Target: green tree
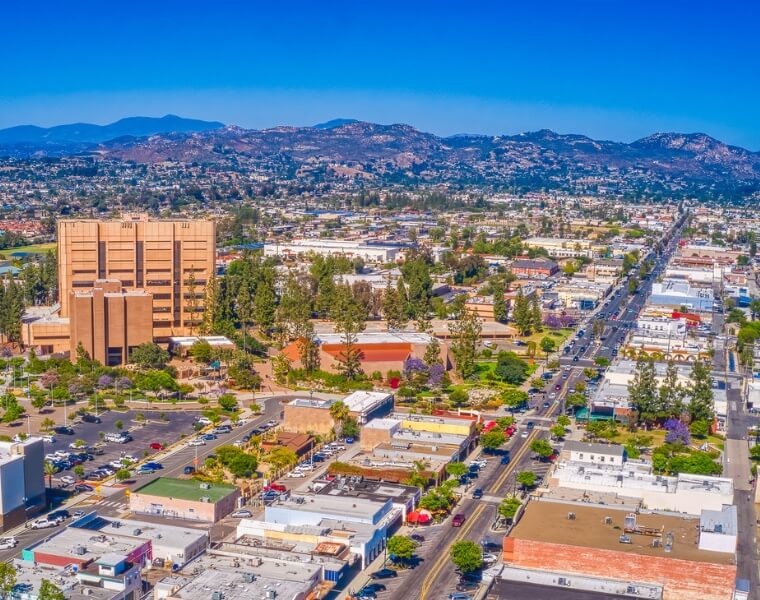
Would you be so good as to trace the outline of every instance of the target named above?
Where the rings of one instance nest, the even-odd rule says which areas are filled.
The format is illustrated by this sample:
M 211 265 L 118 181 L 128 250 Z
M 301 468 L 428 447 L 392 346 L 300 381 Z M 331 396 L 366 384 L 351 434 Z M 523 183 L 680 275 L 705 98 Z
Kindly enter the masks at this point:
M 705 420 L 697 420 L 690 423 L 689 429 L 692 435 L 698 438 L 706 438 L 709 433 L 709 423 Z
M 477 345 L 479 341 L 482 328 L 481 324 L 475 312 L 464 308 L 457 319 L 449 323 L 449 330 L 452 336 L 451 351 L 455 359 L 457 374 L 464 379 L 475 373 L 476 369 Z
M 528 489 L 534 486 L 536 481 L 536 474 L 531 471 L 522 471 L 517 474 L 516 479 L 517 483 L 521 485 L 523 488 Z
M 360 428 L 357 421 L 354 417 L 349 417 L 344 420 L 343 424 L 342 433 L 344 437 L 349 438 L 355 438 L 359 437 L 360 432 Z
M 648 358 L 642 358 L 637 362 L 633 380 L 629 385 L 629 400 L 636 411 L 638 415 L 639 420 L 645 423 L 652 424 L 658 417 L 658 401 L 657 384 L 655 376 L 655 372 L 654 361 Z
M 661 420 L 670 417 L 680 418 L 684 411 L 683 401 L 684 399 L 684 392 L 678 380 L 678 370 L 676 365 L 672 360 L 668 362 L 665 376 L 659 389 L 659 407 L 656 413 Z
M 493 308 L 494 320 L 498 322 L 505 323 L 508 319 L 508 306 L 504 295 L 505 291 L 502 279 L 500 277 L 495 279 L 492 284 L 493 302 Z
M 276 305 L 276 297 L 273 285 L 267 278 L 257 285 L 253 300 L 253 312 L 254 318 L 259 329 L 262 333 L 267 334 L 271 331 L 274 325 Z
M 387 540 L 387 552 L 396 559 L 404 561 L 412 558 L 417 546 L 416 542 L 409 537 L 401 535 L 394 535 Z
M 50 581 L 43 578 L 37 595 L 37 600 L 66 600 L 66 597 L 64 593 L 60 588 Z
M 480 443 L 482 447 L 488 450 L 494 450 L 506 443 L 507 439 L 505 434 L 503 431 L 496 429 L 492 429 L 492 430 L 480 436 Z
M 550 428 L 550 432 L 553 437 L 557 439 L 561 439 L 565 437 L 565 432 L 566 434 L 565 428 L 561 425 L 557 424 Z
M 455 406 L 462 406 L 466 404 L 469 400 L 469 396 L 467 392 L 463 389 L 457 388 L 449 394 L 449 401 Z
M 516 327 L 522 336 L 529 335 L 531 332 L 532 319 L 529 301 L 524 295 L 520 287 L 515 297 L 512 316 Z
M 388 330 L 400 330 L 404 328 L 408 322 L 408 318 L 405 303 L 402 299 L 398 289 L 393 287 L 389 279 L 387 286 L 383 294 L 382 303 L 382 312 L 386 322 Z
M 209 342 L 205 340 L 198 340 L 193 343 L 189 350 L 189 353 L 197 363 L 208 364 L 212 361 L 213 351 Z
M 122 468 L 117 471 L 115 476 L 118 481 L 124 481 L 129 479 L 131 475 L 130 470 L 127 468 Z
M 544 439 L 535 439 L 530 443 L 530 448 L 532 452 L 542 459 L 546 459 L 553 454 L 554 450 L 550 443 Z
M 365 330 L 366 314 L 361 307 L 355 300 L 348 286 L 339 286 L 335 295 L 335 303 L 330 315 L 335 322 L 335 330 L 342 334 L 343 348 L 337 359 L 340 370 L 347 379 L 352 380 L 358 377 L 361 373 L 361 364 L 362 354 L 360 349 L 356 347 L 359 333 Z
M 520 500 L 513 496 L 508 496 L 503 499 L 497 509 L 498 514 L 501 518 L 506 520 L 513 519 L 521 505 Z
M 57 469 L 55 465 L 50 462 L 45 461 L 43 466 L 43 470 L 44 474 L 48 479 L 48 488 L 52 488 L 52 477 L 57 473 Z
M 293 465 L 298 462 L 298 457 L 294 451 L 288 448 L 282 447 L 276 447 L 269 452 L 266 457 L 266 461 L 273 467 L 276 469 L 281 469 Z
M 460 462 L 453 462 L 446 465 L 446 471 L 450 476 L 458 478 L 464 475 L 468 472 L 468 468 L 464 463 Z
M 571 423 L 571 422 L 570 418 L 566 415 L 562 415 L 558 416 L 557 420 L 557 424 L 565 428 L 569 427 Z
M 540 341 L 541 349 L 547 357 L 550 353 L 554 352 L 556 348 L 556 344 L 554 339 L 549 336 L 544 336 Z
M 508 388 L 502 392 L 500 396 L 505 406 L 514 409 L 528 402 L 528 396 L 527 392 L 516 388 Z
M 17 571 L 11 562 L 0 562 L 0 595 L 4 598 L 10 598 L 17 581 Z
M 227 412 L 231 412 L 237 408 L 237 398 L 232 393 L 221 394 L 217 401 L 219 406 L 223 410 Z
M 535 292 L 530 299 L 530 308 L 529 312 L 531 329 L 538 332 L 542 331 L 543 326 L 542 316 L 538 296 Z
M 169 360 L 169 354 L 159 346 L 151 342 L 147 342 L 136 347 L 130 352 L 129 361 L 135 364 L 142 369 L 160 369 L 164 368 Z
M 483 564 L 482 549 L 478 544 L 469 540 L 461 540 L 454 543 L 451 547 L 450 552 L 450 556 L 453 563 L 462 573 L 467 573 L 475 571 L 481 568 Z
M 688 406 L 688 411 L 691 421 L 701 421 L 712 422 L 714 418 L 714 400 L 712 384 L 712 379 L 709 365 L 701 360 L 697 360 L 693 365 L 690 377 L 690 382 L 688 386 L 688 394 L 690 398 Z

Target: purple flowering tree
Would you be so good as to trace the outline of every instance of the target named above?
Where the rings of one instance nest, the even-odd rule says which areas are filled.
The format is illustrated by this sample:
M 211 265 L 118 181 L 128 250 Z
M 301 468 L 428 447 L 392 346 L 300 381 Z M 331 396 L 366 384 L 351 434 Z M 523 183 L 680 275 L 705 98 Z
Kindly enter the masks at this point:
M 132 381 L 128 377 L 124 376 L 116 379 L 114 386 L 117 390 L 126 390 L 132 388 Z
M 420 388 L 425 385 L 429 377 L 429 369 L 425 362 L 421 359 L 416 357 L 410 356 L 405 360 L 403 370 L 403 375 L 408 384 L 414 388 Z
M 445 369 L 441 363 L 435 363 L 429 367 L 428 374 L 428 380 L 427 382 L 430 387 L 436 388 L 440 386 L 442 382 L 445 373 Z
M 562 325 L 560 317 L 556 315 L 552 314 L 548 314 L 543 321 L 545 326 L 551 329 L 559 329 Z
M 690 442 L 690 433 L 686 424 L 679 420 L 671 418 L 665 422 L 663 426 L 667 433 L 665 439 L 666 443 L 681 443 L 687 446 Z
M 100 376 L 97 383 L 98 388 L 105 389 L 109 388 L 113 385 L 114 379 L 110 376 L 106 374 Z

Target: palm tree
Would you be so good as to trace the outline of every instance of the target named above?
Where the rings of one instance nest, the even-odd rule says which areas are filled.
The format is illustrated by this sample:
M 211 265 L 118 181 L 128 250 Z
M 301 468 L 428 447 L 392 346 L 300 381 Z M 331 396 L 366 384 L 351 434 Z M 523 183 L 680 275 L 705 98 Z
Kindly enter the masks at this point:
M 43 469 L 44 473 L 48 478 L 48 488 L 51 489 L 52 487 L 52 476 L 56 474 L 57 470 L 55 466 L 50 462 L 45 461 Z
M 349 417 L 349 410 L 345 403 L 341 400 L 338 400 L 331 405 L 329 410 L 330 414 L 334 421 L 335 425 L 334 427 L 336 435 L 339 437 L 344 421 Z

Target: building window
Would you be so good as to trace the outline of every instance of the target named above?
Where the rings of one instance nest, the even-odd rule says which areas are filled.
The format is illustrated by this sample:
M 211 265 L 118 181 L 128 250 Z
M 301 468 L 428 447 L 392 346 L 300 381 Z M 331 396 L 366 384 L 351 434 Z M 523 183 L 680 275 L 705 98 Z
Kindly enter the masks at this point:
M 116 366 L 122 363 L 123 347 L 108 347 L 107 354 L 107 366 Z

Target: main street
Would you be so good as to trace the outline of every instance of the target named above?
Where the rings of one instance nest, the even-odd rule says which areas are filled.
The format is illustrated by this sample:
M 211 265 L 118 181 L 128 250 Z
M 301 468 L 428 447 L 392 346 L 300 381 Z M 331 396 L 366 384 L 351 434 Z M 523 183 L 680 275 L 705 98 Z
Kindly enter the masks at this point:
M 634 295 L 628 294 L 626 282 L 617 288 L 607 304 L 598 311 L 605 313 L 605 328 L 599 340 L 592 340 L 594 315 L 579 326 L 579 330 L 584 332 L 575 345 L 586 344 L 585 350 L 562 356 L 560 362 L 564 369 L 571 368 L 568 377 L 563 377 L 563 370 L 558 371 L 548 383 L 547 390 L 554 390 L 560 386 L 555 399 L 548 409 L 523 417 L 518 431 L 508 443 L 511 459 L 509 465 L 501 467 L 498 458 L 492 459 L 476 485 L 483 490 L 484 498 L 475 501 L 468 493 L 453 512 L 466 514 L 467 519 L 461 528 L 451 527 L 449 520 L 436 534 L 432 544 L 426 544 L 424 558 L 411 577 L 405 578 L 404 583 L 392 592 L 389 597 L 403 599 L 438 600 L 446 597 L 455 590 L 458 577 L 449 556 L 452 545 L 459 540 L 468 539 L 478 543 L 488 537 L 496 520 L 496 511 L 501 499 L 517 491 L 516 474 L 524 470 L 538 472 L 538 485 L 551 464 L 534 459 L 530 450 L 530 443 L 536 439 L 550 439 L 548 428 L 555 416 L 561 412 L 565 397 L 578 381 L 584 379 L 583 368 L 596 365 L 595 361 L 598 357 L 613 358 L 628 332 L 627 324 L 635 322 L 651 290 L 652 283 L 663 270 L 677 243 L 679 230 L 660 256 L 656 257 L 652 271 Z M 520 434 L 528 420 L 534 421 L 535 428 L 525 437 Z M 501 531 L 493 534 L 499 541 L 505 533 Z M 636 268 L 632 276 L 639 274 Z

